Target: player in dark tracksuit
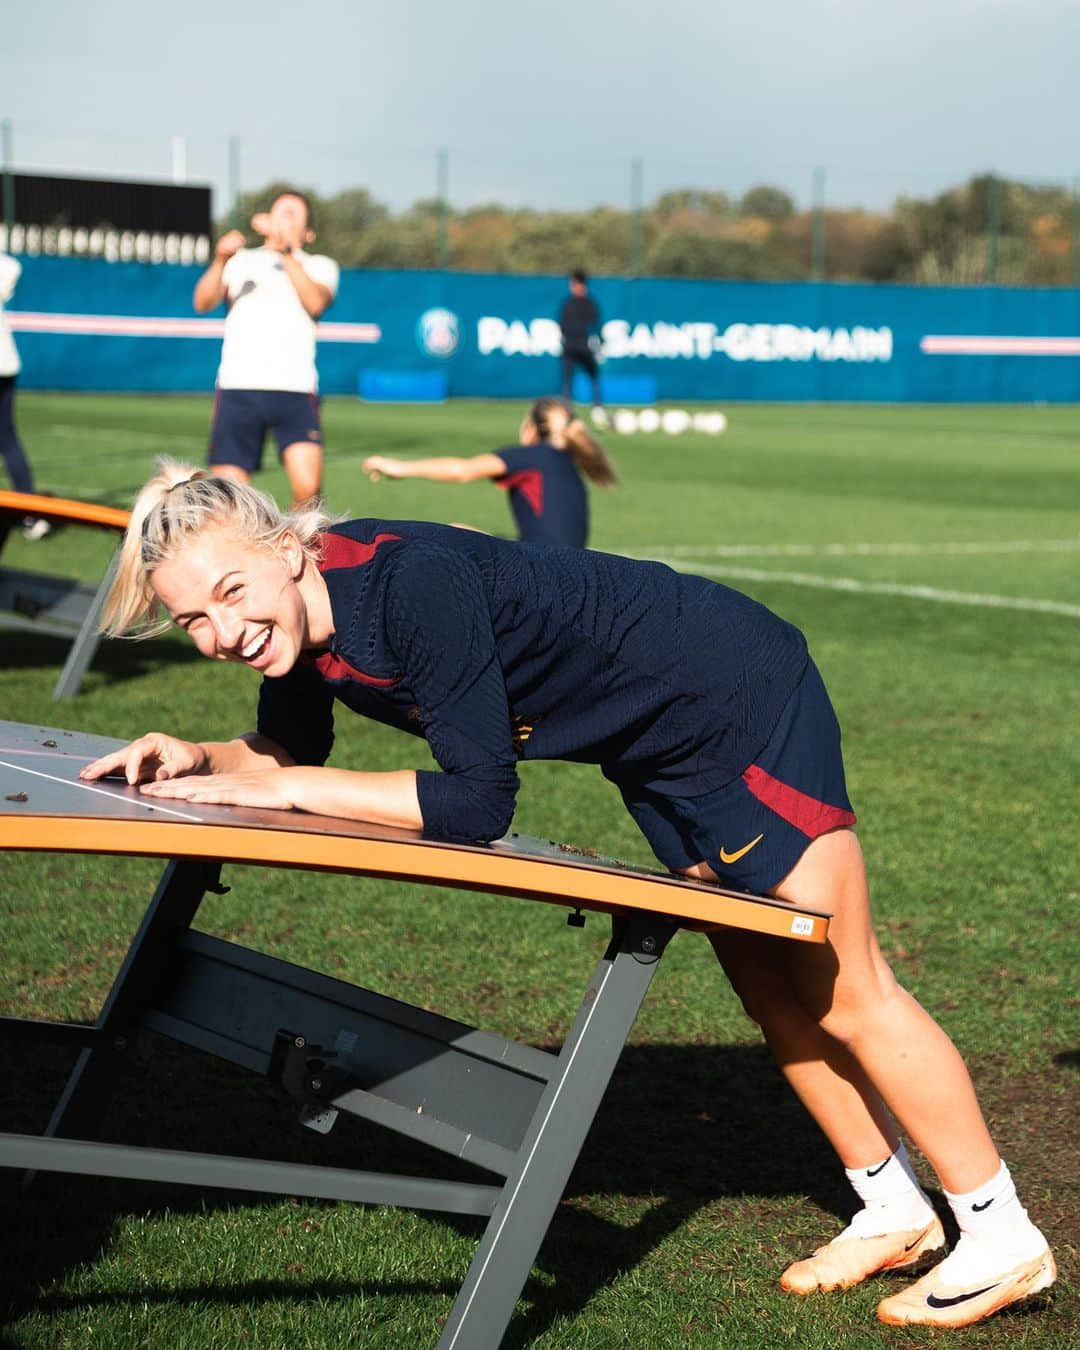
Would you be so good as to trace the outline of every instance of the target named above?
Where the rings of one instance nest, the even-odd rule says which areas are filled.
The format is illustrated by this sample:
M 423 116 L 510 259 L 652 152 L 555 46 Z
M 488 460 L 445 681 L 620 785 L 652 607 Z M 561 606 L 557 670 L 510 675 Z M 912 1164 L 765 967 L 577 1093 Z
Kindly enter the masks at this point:
M 781 1286 L 798 1294 L 847 1287 L 883 1270 L 903 1269 L 944 1246 L 944 1230 L 908 1162 L 893 1117 L 918 1144 L 944 1187 L 961 1235 L 956 1249 L 917 1283 L 883 1299 L 877 1313 L 884 1322 L 965 1326 L 1052 1283 L 1056 1266 L 1045 1239 L 1028 1217 L 985 1126 L 963 1059 L 929 1014 L 897 984 L 873 936 L 865 869 L 846 792 L 837 721 L 801 632 L 753 600 L 716 583 L 644 562 L 584 550 L 517 543 L 430 522 L 359 520 L 333 526 L 315 509 L 286 516 L 251 486 L 167 465 L 136 500 L 106 614 L 108 632 L 131 631 L 162 605 L 206 656 L 246 664 L 262 676 L 257 730 L 225 742 L 187 742 L 155 731 L 85 767 L 86 780 L 121 771 L 151 797 L 318 813 L 416 829 L 436 839 L 492 840 L 506 831 L 513 815 L 520 762 L 547 757 L 596 764 L 616 786 L 659 859 L 678 872 L 770 894 L 797 906 L 832 912 L 828 942 L 818 947 L 718 929 L 709 938 L 748 1012 L 762 1027 L 782 1070 L 835 1148 L 863 1205 L 841 1235 L 783 1271 Z M 439 768 L 378 773 L 327 767 L 336 705 L 425 738 Z
M 522 423 L 520 444 L 469 458 L 443 457 L 414 461 L 385 456 L 371 456 L 364 461 L 363 469 L 374 478 L 416 478 L 459 483 L 490 479 L 507 491 L 521 541 L 582 547 L 587 544 L 589 517 L 587 493 L 581 473 L 604 487 L 616 482 L 615 469 L 599 444 L 562 401 L 548 397 L 537 400 Z
M 719 854 L 723 839 L 706 842 L 707 820 L 682 804 L 731 787 L 752 817 L 774 789 L 739 777 L 757 758 L 807 670 L 807 648 L 801 633 L 753 601 L 716 583 L 617 556 L 515 545 L 480 533 L 415 522 L 356 521 L 328 531 L 322 565 L 338 637 L 282 677 L 263 680 L 258 732 L 286 748 L 297 763 L 322 764 L 332 748 L 333 702 L 428 739 L 442 772 L 419 771 L 416 782 L 425 833 L 435 838 L 490 839 L 506 832 L 513 813 L 519 759 L 562 758 L 597 763 L 614 782 L 661 860 L 674 870 Z M 727 879 L 745 889 L 769 889 L 787 874 L 806 841 L 806 815 L 774 823 L 767 839 L 728 868 Z M 831 806 L 814 799 L 817 831 L 854 821 L 841 778 L 830 784 Z M 824 707 L 827 703 L 815 674 L 809 681 Z
M 586 372 L 592 384 L 592 401 L 595 408 L 602 407 L 599 383 L 599 369 L 594 348 L 597 342 L 600 329 L 600 313 L 595 301 L 588 291 L 588 278 L 581 270 L 571 273 L 569 281 L 570 295 L 564 300 L 559 313 L 559 322 L 562 339 L 561 367 L 562 371 L 562 398 L 569 401 L 571 397 L 573 369 L 578 366 Z

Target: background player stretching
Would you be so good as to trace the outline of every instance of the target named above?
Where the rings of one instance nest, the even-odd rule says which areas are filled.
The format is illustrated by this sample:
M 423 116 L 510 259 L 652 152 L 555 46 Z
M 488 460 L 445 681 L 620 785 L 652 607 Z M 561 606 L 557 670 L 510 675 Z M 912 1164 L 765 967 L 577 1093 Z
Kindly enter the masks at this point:
M 370 456 L 364 461 L 363 470 L 373 477 L 430 479 L 439 482 L 467 483 L 488 478 L 507 491 L 520 538 L 524 541 L 585 548 L 588 535 L 588 501 L 581 474 L 605 488 L 618 482 L 614 465 L 580 420 L 573 418 L 568 405 L 547 395 L 537 400 L 521 423 L 519 444 L 467 458 L 442 457 L 411 461 L 385 456 Z
M 305 253 L 303 246 L 314 241 L 309 200 L 300 192 L 280 193 L 267 212 L 254 215 L 251 227 L 267 240 L 261 248 L 247 249 L 241 231 L 232 229 L 217 242 L 213 262 L 195 286 L 194 307 L 204 313 L 227 300 L 228 308 L 210 439 L 209 460 L 213 473 L 245 482 L 260 467 L 266 431 L 273 431 L 296 504 L 320 494 L 323 456 L 315 360 L 315 323 L 336 295 L 340 269 L 329 257 Z

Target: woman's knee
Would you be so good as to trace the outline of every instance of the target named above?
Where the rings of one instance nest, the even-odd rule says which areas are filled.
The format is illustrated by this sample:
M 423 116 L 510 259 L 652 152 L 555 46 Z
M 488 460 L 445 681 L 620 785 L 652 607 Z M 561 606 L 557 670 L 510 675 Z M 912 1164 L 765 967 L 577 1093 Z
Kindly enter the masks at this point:
M 878 1028 L 884 1025 L 895 1015 L 896 1001 L 906 995 L 883 962 L 880 967 L 875 964 L 870 970 L 860 973 L 856 979 L 846 978 L 842 972 L 827 1003 L 811 996 L 807 1010 L 824 1032 L 850 1050 L 866 1037 L 874 1037 Z
M 733 951 L 714 941 L 717 956 L 733 989 L 749 1019 L 764 1029 L 800 1014 L 794 993 L 781 965 L 772 964 L 761 957 L 759 952 L 750 953 Z
M 774 986 L 763 985 L 735 989 L 745 1014 L 750 1020 L 763 1029 L 790 1014 L 794 1005 L 789 995 Z

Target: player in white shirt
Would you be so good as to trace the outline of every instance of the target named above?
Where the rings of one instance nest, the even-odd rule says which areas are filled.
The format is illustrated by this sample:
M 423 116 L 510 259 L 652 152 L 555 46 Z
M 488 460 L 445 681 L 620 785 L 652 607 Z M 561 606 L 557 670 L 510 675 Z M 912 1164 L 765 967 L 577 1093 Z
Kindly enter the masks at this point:
M 11 297 L 22 272 L 21 264 L 12 256 L 0 252 L 0 451 L 15 490 L 24 493 L 33 493 L 35 489 L 32 472 L 17 434 L 14 419 L 14 405 L 16 380 L 21 368 L 20 358 L 3 313 L 4 306 Z M 42 518 L 27 517 L 23 531 L 27 538 L 38 539 L 50 532 L 49 523 Z
M 323 456 L 315 351 L 315 323 L 335 297 L 340 269 L 330 257 L 305 253 L 303 246 L 314 241 L 309 200 L 300 192 L 280 193 L 267 212 L 254 215 L 251 227 L 267 240 L 261 248 L 246 249 L 242 232 L 232 229 L 217 242 L 213 262 L 195 286 L 194 307 L 203 313 L 226 301 L 228 306 L 208 457 L 213 473 L 246 482 L 261 465 L 265 433 L 272 430 L 297 504 L 320 494 Z

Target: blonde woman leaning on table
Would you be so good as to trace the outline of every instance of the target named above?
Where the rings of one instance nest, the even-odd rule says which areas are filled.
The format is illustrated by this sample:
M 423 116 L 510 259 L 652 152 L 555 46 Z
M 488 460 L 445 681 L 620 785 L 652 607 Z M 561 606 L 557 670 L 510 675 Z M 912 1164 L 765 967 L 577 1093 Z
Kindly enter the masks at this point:
M 658 857 L 672 870 L 833 913 L 828 944 L 812 947 L 734 931 L 711 936 L 716 954 L 790 1083 L 830 1140 L 862 1204 L 847 1229 L 779 1277 L 795 1295 L 844 1288 L 886 1270 L 902 1270 L 945 1245 L 942 1228 L 910 1165 L 896 1125 L 919 1145 L 946 1193 L 962 1234 L 956 1248 L 921 1279 L 878 1304 L 882 1321 L 947 1327 L 970 1324 L 1053 1283 L 1056 1268 L 1045 1239 L 1028 1217 L 987 1130 L 960 1054 L 934 1020 L 895 980 L 872 933 L 866 873 L 847 796 L 836 715 L 799 630 L 729 587 L 649 563 L 584 550 L 527 546 L 428 522 L 366 520 L 334 523 L 313 509 L 286 515 L 254 488 L 165 463 L 135 503 L 105 621 L 113 635 L 179 624 L 206 657 L 248 665 L 262 679 L 253 730 L 228 742 L 189 743 L 155 731 L 87 767 L 88 780 L 121 770 L 149 796 L 314 812 L 421 830 L 431 838 L 491 840 L 505 833 L 513 815 L 519 759 L 569 759 L 596 763 L 612 781 Z M 336 704 L 426 739 L 441 771 L 376 772 L 327 767 Z

